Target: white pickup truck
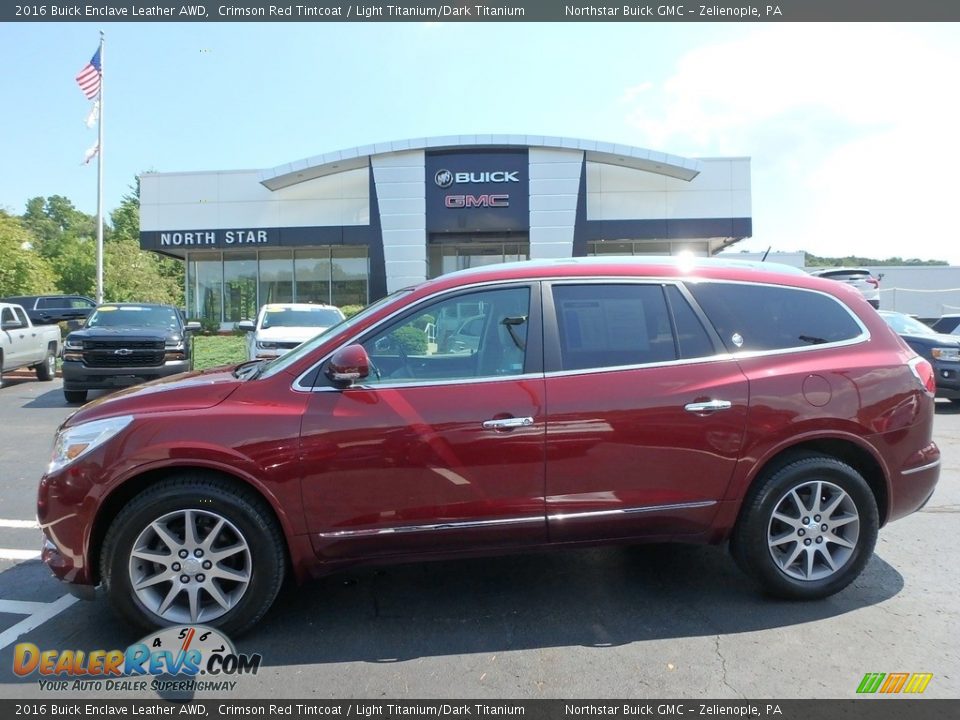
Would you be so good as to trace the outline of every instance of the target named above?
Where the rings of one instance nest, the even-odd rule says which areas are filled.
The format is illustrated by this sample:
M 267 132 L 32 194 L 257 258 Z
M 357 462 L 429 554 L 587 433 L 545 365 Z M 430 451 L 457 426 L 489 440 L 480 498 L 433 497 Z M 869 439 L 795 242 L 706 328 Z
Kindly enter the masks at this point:
M 57 325 L 45 326 L 34 326 L 21 306 L 7 303 L 0 303 L 0 387 L 3 383 L 2 373 L 29 366 L 34 369 L 39 380 L 48 381 L 54 378 L 56 370 L 56 361 L 60 351 L 60 329 Z

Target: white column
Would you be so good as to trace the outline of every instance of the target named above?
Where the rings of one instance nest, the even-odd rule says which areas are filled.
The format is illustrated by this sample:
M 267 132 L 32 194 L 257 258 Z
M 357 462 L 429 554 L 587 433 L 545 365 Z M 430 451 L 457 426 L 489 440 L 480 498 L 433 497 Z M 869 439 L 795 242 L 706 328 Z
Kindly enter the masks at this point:
M 372 168 L 376 185 L 384 250 L 387 291 L 391 292 L 424 281 L 427 275 L 425 204 L 425 155 L 423 151 L 412 151 L 376 155 L 372 157 Z
M 577 203 L 584 152 L 577 150 L 531 148 L 529 152 L 530 196 L 530 259 L 564 258 L 572 255 Z

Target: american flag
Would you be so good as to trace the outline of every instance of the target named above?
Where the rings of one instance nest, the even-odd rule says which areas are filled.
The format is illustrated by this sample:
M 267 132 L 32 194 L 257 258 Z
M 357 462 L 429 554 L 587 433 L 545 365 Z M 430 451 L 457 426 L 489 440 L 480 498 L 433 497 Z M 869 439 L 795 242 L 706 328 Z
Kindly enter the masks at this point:
M 88 99 L 93 99 L 97 97 L 99 93 L 101 84 L 101 71 L 100 50 L 98 49 L 89 62 L 76 76 L 76 80 L 80 88 Z

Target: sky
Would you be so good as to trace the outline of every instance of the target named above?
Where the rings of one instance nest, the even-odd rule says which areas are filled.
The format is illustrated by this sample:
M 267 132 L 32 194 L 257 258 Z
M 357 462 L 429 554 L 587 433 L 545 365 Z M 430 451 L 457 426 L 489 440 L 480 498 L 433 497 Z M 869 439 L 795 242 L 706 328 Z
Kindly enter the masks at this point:
M 960 265 L 960 234 L 954 226 L 959 187 L 960 49 L 956 24 L 672 23 L 236 23 L 0 24 L 0 62 L 4 102 L 0 111 L 0 208 L 20 214 L 31 196 L 66 195 L 84 212 L 96 212 L 96 163 L 81 164 L 97 136 L 84 122 L 90 106 L 73 79 L 96 50 L 99 28 L 107 35 L 104 56 L 105 209 L 115 209 L 139 172 L 268 168 L 339 149 L 403 138 L 482 133 L 554 135 L 628 144 L 687 157 L 750 156 L 752 168 L 753 237 L 735 246 L 747 250 L 811 251 L 817 254 L 936 258 Z

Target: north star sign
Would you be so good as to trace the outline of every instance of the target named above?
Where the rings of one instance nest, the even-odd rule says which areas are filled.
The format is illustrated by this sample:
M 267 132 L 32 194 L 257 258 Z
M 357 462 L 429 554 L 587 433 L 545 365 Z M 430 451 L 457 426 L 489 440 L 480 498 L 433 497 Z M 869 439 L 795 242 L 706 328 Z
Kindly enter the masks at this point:
M 270 244 L 270 232 L 265 229 L 232 229 L 228 230 L 180 231 L 163 231 L 159 233 L 159 247 L 181 247 L 266 244 Z

